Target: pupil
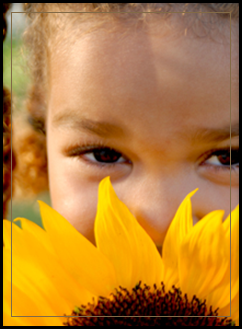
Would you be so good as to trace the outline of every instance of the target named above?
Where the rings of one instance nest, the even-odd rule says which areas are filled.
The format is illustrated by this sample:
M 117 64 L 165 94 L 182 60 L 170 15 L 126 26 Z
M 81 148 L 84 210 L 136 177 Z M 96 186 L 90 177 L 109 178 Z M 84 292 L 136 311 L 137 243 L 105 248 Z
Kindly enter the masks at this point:
M 121 156 L 121 154 L 111 149 L 104 149 L 100 150 L 94 150 L 93 153 L 96 160 L 100 162 L 106 162 L 110 163 L 118 161 L 118 160 Z
M 227 151 L 222 154 L 218 155 L 218 158 L 221 163 L 222 164 L 226 165 L 230 165 L 230 151 Z M 239 164 L 239 150 L 231 150 L 231 165 L 235 164 Z

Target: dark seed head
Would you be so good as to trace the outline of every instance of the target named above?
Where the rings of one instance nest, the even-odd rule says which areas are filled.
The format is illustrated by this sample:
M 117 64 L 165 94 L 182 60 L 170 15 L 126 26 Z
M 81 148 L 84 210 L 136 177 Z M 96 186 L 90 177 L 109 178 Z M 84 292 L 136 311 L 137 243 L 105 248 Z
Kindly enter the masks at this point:
M 173 291 L 165 292 L 164 284 L 159 288 L 155 285 L 151 292 L 150 286 L 142 285 L 140 281 L 131 292 L 121 287 L 113 294 L 111 299 L 99 297 L 97 304 L 82 305 L 81 307 L 76 307 L 67 321 L 63 323 L 66 326 L 108 326 L 115 325 L 138 326 L 153 326 L 157 325 L 178 326 L 235 326 L 234 322 L 223 317 L 218 317 L 218 309 L 212 312 L 212 307 L 208 310 L 206 306 L 206 300 L 202 302 L 195 295 L 190 302 L 188 301 L 186 293 L 183 297 L 181 291 L 173 286 Z

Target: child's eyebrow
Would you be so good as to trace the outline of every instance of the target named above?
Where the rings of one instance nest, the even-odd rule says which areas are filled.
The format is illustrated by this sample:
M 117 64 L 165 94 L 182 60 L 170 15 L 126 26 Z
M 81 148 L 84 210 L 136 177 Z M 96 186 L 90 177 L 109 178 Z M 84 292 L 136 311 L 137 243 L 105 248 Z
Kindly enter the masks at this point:
M 53 126 L 58 127 L 65 127 L 69 129 L 86 130 L 92 133 L 102 137 L 122 137 L 124 134 L 124 130 L 119 126 L 109 122 L 101 121 L 97 121 L 81 117 L 75 113 L 69 112 L 65 112 L 60 114 L 56 114 L 53 118 Z M 197 127 L 190 130 L 186 130 L 180 135 L 181 139 L 186 139 L 190 140 L 194 143 L 204 142 L 205 143 L 222 141 L 230 138 L 230 125 L 222 128 L 207 128 Z M 231 124 L 231 138 L 239 135 L 239 123 L 234 123 L 236 124 Z
M 86 130 L 99 136 L 104 137 L 114 136 L 119 137 L 124 135 L 124 133 L 123 129 L 119 126 L 108 122 L 91 120 L 92 119 L 81 118 L 74 113 L 65 113 L 61 114 L 57 114 L 53 119 L 53 125 L 56 127 L 64 127 L 72 129 L 82 130 Z
M 213 142 L 218 142 L 223 141 L 230 138 L 230 125 L 229 125 L 222 128 L 197 128 L 194 132 L 190 134 L 189 131 L 186 134 L 187 138 L 192 138 L 193 142 L 208 142 L 206 143 Z M 231 138 L 234 137 L 239 136 L 239 125 L 240 124 L 236 123 L 235 124 L 231 124 Z

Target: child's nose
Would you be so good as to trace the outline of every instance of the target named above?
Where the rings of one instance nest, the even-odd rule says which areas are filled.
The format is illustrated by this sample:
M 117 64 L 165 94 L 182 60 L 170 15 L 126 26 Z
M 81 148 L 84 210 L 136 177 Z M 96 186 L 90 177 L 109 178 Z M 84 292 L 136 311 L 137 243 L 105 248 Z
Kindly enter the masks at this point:
M 170 183 L 157 181 L 147 181 L 143 183 L 140 182 L 127 187 L 123 186 L 119 188 L 114 187 L 119 198 L 124 202 L 143 228 L 149 235 L 157 246 L 161 247 L 170 224 L 176 213 L 179 206 L 188 193 L 196 188 L 192 188 L 186 187 L 186 191 L 178 185 L 176 187 Z M 198 221 L 193 208 L 193 219 L 194 223 Z

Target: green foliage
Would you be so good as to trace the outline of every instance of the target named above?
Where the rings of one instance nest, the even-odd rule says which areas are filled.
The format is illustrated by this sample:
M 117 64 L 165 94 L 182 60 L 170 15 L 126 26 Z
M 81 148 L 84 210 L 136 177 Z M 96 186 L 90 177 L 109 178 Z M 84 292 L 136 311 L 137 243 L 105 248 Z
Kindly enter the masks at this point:
M 43 228 L 42 222 L 40 214 L 39 207 L 37 200 L 41 200 L 48 204 L 49 205 L 51 204 L 50 199 L 49 193 L 45 193 L 38 195 L 35 199 L 31 199 L 27 201 L 21 201 L 23 202 L 13 200 L 12 205 L 12 211 L 11 208 L 11 202 L 9 202 L 7 219 L 11 221 L 11 213 L 12 215 L 12 220 L 16 219 L 17 218 L 25 218 L 30 220 L 34 222 L 38 225 Z M 20 222 L 16 222 L 16 224 L 20 227 L 21 227 Z
M 12 112 L 13 118 L 16 113 L 26 112 L 24 102 L 26 98 L 28 88 L 30 81 L 27 62 L 26 60 L 27 54 L 24 54 L 23 49 L 23 41 L 22 39 L 23 29 L 13 31 L 12 38 L 12 52 L 11 49 L 11 29 L 9 23 L 8 25 L 7 36 L 3 43 L 3 83 L 11 92 L 11 84 L 12 86 Z M 22 217 L 29 219 L 43 228 L 38 205 L 37 200 L 41 200 L 50 205 L 50 198 L 48 193 L 39 195 L 34 199 L 26 201 L 19 201 L 15 200 L 9 201 L 7 219 L 9 220 Z M 19 220 L 15 223 L 21 227 Z M 10 82 L 12 77 L 12 83 Z M 11 68 L 11 63 L 12 65 L 12 71 Z
M 26 96 L 27 90 L 28 85 L 30 81 L 26 61 L 26 56 L 23 55 L 23 42 L 20 35 L 20 37 L 14 36 L 12 40 L 12 59 L 11 56 L 11 39 L 9 35 L 8 36 L 3 43 L 3 83 L 11 92 L 11 73 L 12 75 L 12 93 L 14 108 L 13 106 L 14 111 L 18 111 L 23 110 L 23 102 Z M 11 70 L 11 61 L 12 63 L 12 73 Z

